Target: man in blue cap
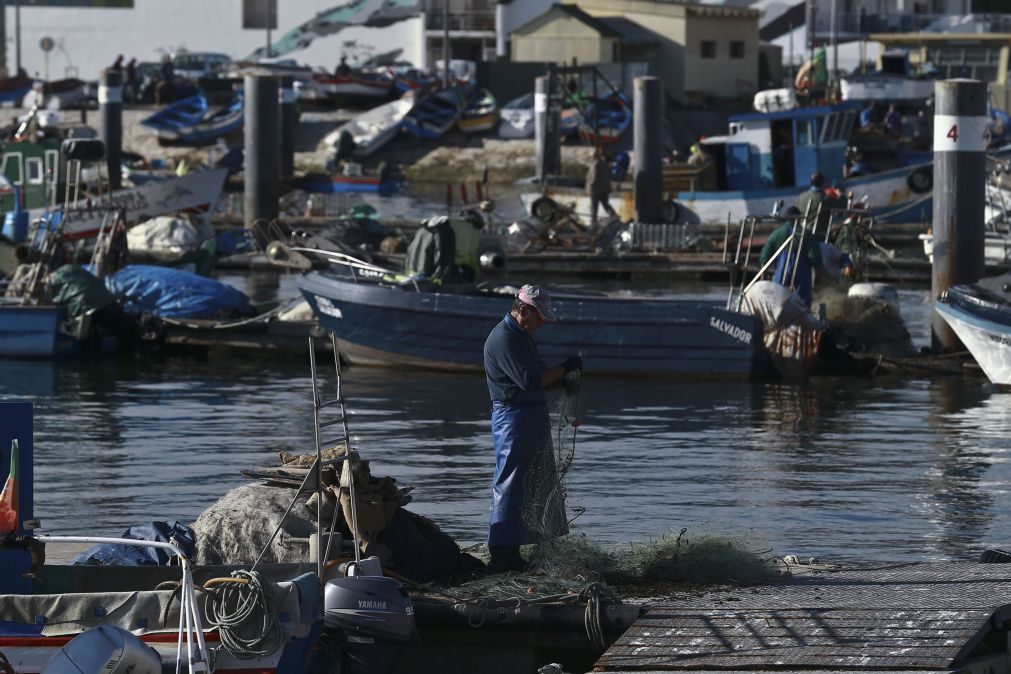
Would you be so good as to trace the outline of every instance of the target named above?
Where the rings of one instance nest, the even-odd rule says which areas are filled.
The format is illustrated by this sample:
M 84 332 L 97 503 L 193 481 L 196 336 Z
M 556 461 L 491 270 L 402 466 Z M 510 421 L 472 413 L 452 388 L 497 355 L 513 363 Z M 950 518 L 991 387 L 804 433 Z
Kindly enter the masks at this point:
M 549 294 L 536 285 L 524 285 L 520 290 L 510 311 L 488 336 L 484 348 L 484 364 L 489 392 L 493 405 L 491 421 L 496 460 L 488 541 L 490 556 L 488 572 L 522 571 L 526 567 L 520 553 L 520 545 L 539 542 L 542 538 L 568 533 L 564 521 L 554 524 L 554 531 L 534 530 L 528 525 L 531 513 L 525 507 L 548 508 L 550 504 L 531 499 L 530 467 L 550 451 L 550 430 L 544 389 L 561 382 L 566 374 L 583 368 L 579 356 L 568 357 L 562 364 L 549 368 L 541 361 L 533 333 L 546 324 L 556 321 Z M 535 514 L 534 520 L 546 519 Z

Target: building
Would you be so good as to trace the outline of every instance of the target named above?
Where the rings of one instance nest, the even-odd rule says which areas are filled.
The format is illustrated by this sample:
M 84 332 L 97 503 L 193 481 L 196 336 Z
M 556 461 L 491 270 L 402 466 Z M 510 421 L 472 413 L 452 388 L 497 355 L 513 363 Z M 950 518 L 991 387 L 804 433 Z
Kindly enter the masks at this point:
M 649 63 L 651 73 L 661 78 L 669 98 L 677 103 L 696 103 L 713 99 L 738 99 L 751 96 L 765 84 L 760 81 L 760 54 L 758 28 L 760 12 L 752 9 L 702 4 L 684 1 L 626 0 L 579 0 L 579 2 L 556 5 L 512 30 L 511 57 L 513 61 L 570 63 L 574 60 L 584 64 L 642 61 Z M 514 1 L 508 7 L 522 4 Z

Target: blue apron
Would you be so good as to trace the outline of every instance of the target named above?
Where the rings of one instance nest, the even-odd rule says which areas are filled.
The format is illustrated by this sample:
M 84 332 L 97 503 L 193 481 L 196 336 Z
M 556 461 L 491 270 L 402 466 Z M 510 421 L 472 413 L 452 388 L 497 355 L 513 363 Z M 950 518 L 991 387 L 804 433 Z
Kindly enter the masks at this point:
M 496 466 L 492 486 L 493 491 L 488 541 L 489 546 L 504 546 L 519 545 L 538 542 L 524 524 L 524 505 L 528 486 L 527 482 L 530 465 L 546 450 L 549 432 L 549 424 L 546 405 L 508 406 L 497 403 L 493 406 L 491 421 L 493 439 L 496 455 Z

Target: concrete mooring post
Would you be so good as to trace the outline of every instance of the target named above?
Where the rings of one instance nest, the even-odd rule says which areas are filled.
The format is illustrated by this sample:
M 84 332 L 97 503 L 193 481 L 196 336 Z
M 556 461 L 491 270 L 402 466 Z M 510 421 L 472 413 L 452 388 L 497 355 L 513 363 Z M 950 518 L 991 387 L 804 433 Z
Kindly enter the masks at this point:
M 119 189 L 122 185 L 122 109 L 123 99 L 122 72 L 106 68 L 102 73 L 98 94 L 101 115 L 100 136 L 105 145 L 108 176 L 110 190 Z
M 549 70 L 549 75 L 536 78 L 534 100 L 535 127 L 536 167 L 536 177 L 538 182 L 543 183 L 549 176 L 556 175 L 560 172 L 560 156 L 559 135 L 560 113 L 557 106 L 553 104 L 552 100 L 554 78 Z
M 662 177 L 662 157 L 663 153 L 661 141 L 662 85 L 658 77 L 639 77 L 634 79 L 634 139 L 633 143 L 634 159 L 634 196 L 636 221 L 646 223 L 658 223 L 661 219 Z
M 294 133 L 296 121 L 296 96 L 294 88 L 294 77 L 289 75 L 282 75 L 280 81 L 280 179 L 287 180 L 294 176 Z
M 246 228 L 251 230 L 262 248 L 271 240 L 267 225 L 278 217 L 278 210 L 280 159 L 280 146 L 277 137 L 280 127 L 280 111 L 278 78 L 263 74 L 246 74 L 244 82 L 245 115 L 244 128 L 244 223 Z
M 935 82 L 934 146 L 932 298 L 936 298 L 949 286 L 977 281 L 982 277 L 984 269 L 984 214 L 986 167 L 985 149 L 988 143 L 987 83 L 975 80 L 956 79 Z M 935 353 L 955 350 L 959 345 L 957 338 L 939 314 L 932 312 L 932 347 Z

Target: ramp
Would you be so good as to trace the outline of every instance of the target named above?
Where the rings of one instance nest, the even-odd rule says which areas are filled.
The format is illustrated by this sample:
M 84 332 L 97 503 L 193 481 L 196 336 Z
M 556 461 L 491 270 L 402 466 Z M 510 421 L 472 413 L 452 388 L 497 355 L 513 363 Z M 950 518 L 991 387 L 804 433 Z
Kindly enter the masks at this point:
M 731 673 L 770 670 L 784 672 L 903 672 L 1006 671 L 1008 638 L 1004 624 L 1011 616 L 1011 565 L 949 562 L 809 572 L 774 584 L 721 589 L 652 606 L 597 662 L 593 671 L 607 674 L 678 671 Z

